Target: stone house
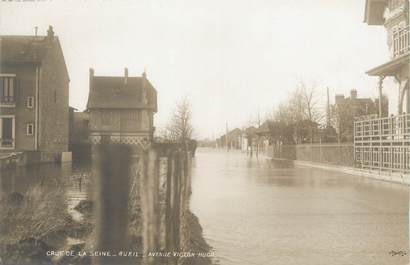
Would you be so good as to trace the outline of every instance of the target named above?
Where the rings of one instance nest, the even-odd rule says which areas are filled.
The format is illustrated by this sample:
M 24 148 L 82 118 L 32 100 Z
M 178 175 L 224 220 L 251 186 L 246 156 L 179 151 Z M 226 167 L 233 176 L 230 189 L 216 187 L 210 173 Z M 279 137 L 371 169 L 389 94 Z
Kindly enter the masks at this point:
M 132 77 L 128 76 L 128 69 L 125 68 L 124 76 L 94 76 L 94 69 L 90 69 L 89 76 L 89 84 L 90 88 L 87 109 L 89 113 L 89 127 L 90 141 L 92 145 L 99 144 L 103 142 L 118 143 L 141 147 L 145 149 L 152 143 L 154 130 L 153 121 L 154 114 L 157 112 L 157 94 L 156 90 L 148 80 L 144 72 L 141 77 Z
M 69 77 L 62 50 L 58 37 L 54 35 L 53 29 L 50 25 L 46 36 L 0 36 L 0 152 L 35 151 L 61 153 L 68 151 L 69 117 Z

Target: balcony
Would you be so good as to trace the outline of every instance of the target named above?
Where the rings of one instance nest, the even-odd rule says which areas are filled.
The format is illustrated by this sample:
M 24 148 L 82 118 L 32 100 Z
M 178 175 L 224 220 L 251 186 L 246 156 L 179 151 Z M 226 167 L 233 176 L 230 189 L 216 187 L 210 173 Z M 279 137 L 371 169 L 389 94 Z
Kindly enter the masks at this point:
M 0 107 L 15 107 L 15 97 L 13 96 L 0 96 Z
M 394 173 L 405 174 L 410 173 L 410 114 L 403 114 L 403 115 L 381 118 L 367 118 L 354 122 L 354 144 L 355 166 L 363 169 L 374 170 Z
M 0 149 L 13 149 L 14 147 L 14 139 L 4 139 L 0 138 Z
M 403 55 L 409 52 L 410 48 L 409 33 L 409 26 L 405 27 L 406 28 L 401 29 L 393 34 L 393 55 L 394 57 L 398 57 Z

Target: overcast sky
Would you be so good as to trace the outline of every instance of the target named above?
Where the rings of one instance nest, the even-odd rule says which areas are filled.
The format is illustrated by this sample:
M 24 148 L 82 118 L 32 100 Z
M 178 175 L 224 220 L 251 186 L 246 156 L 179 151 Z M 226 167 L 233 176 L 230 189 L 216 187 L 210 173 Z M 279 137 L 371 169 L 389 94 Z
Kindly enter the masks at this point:
M 383 27 L 370 27 L 363 23 L 364 5 L 365 0 L 194 0 L 80 1 L 63 1 L 55 0 L 31 3 L 21 2 L 0 2 L 0 35 L 33 35 L 35 26 L 39 27 L 39 35 L 44 35 L 49 25 L 53 25 L 62 45 L 70 76 L 70 105 L 81 110 L 85 108 L 88 95 L 88 68 L 93 66 L 96 75 L 122 75 L 124 67 L 128 67 L 130 74 L 140 76 L 145 67 L 149 79 L 157 89 L 159 109 L 155 119 L 156 126 L 160 128 L 166 124 L 177 101 L 185 96 L 191 102 L 197 137 L 212 137 L 224 133 L 226 121 L 230 128 L 246 126 L 250 119 L 255 119 L 259 112 L 262 117 L 287 96 L 300 80 L 319 83 L 325 96 L 325 87 L 329 85 L 332 99 L 336 93 L 348 94 L 352 88 L 356 88 L 360 96 L 377 97 L 377 79 L 364 75 L 366 71 L 388 60 L 386 35 Z M 394 85 L 388 82 L 385 90 L 393 91 Z M 396 99 L 395 93 L 389 93 L 391 102 Z

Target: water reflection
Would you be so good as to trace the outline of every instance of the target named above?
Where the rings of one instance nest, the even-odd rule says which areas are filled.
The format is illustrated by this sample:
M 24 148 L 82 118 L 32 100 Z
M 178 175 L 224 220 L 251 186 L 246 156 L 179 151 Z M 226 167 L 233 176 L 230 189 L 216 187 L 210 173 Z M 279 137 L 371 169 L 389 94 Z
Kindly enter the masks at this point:
M 91 191 L 89 183 L 90 183 L 90 166 L 87 164 L 78 164 L 64 163 L 60 165 L 56 164 L 44 164 L 25 167 L 19 167 L 13 170 L 2 171 L 0 175 L 0 196 L 4 196 L 16 192 L 25 195 L 31 188 L 36 187 L 40 188 L 42 193 L 50 192 L 61 188 L 65 194 L 65 207 L 75 220 L 81 220 L 82 216 L 73 208 L 78 204 L 78 202 L 88 197 Z
M 206 239 L 215 249 L 221 264 L 228 265 L 310 264 L 314 265 L 321 264 L 407 264 L 408 257 L 390 256 L 389 251 L 408 250 L 408 188 L 401 185 L 362 178 L 341 173 L 305 167 L 295 167 L 291 162 L 277 161 L 269 161 L 260 157 L 250 159 L 241 153 L 202 149 L 198 151 L 193 171 L 191 208 L 199 218 L 203 226 Z

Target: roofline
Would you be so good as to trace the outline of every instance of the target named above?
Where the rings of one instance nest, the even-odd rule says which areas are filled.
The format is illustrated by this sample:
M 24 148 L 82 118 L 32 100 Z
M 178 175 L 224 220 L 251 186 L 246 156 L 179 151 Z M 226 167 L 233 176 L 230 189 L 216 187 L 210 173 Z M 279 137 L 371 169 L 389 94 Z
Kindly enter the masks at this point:
M 157 112 L 155 106 L 143 107 L 88 107 L 87 105 L 86 110 L 103 109 L 117 110 L 121 110 L 128 109 L 126 110 L 143 109 L 151 109 Z
M 31 37 L 47 37 L 47 35 L 0 35 L 0 38 L 5 37 L 15 37 L 13 38 L 18 37 L 24 38 Z
M 381 72 L 382 71 L 386 69 L 386 68 L 393 67 L 396 65 L 398 65 L 398 67 L 400 67 L 399 65 L 405 64 L 409 64 L 408 63 L 410 55 L 409 53 L 402 56 L 396 58 L 386 63 L 382 64 L 367 71 L 366 74 L 370 76 L 378 76 L 383 75 Z M 392 76 L 394 75 L 388 74 L 384 75 L 386 76 Z
M 64 52 L 63 50 L 59 39 L 58 36 L 54 36 L 55 40 L 57 43 L 57 44 L 62 56 L 65 70 L 67 78 L 69 82 L 71 81 L 70 78 L 70 76 L 67 65 L 65 58 Z
M 30 60 L 1 60 L 2 63 L 11 64 L 18 64 L 22 63 L 26 64 L 29 63 L 33 64 L 40 65 L 42 64 L 42 60 L 36 60 L 38 61 Z

